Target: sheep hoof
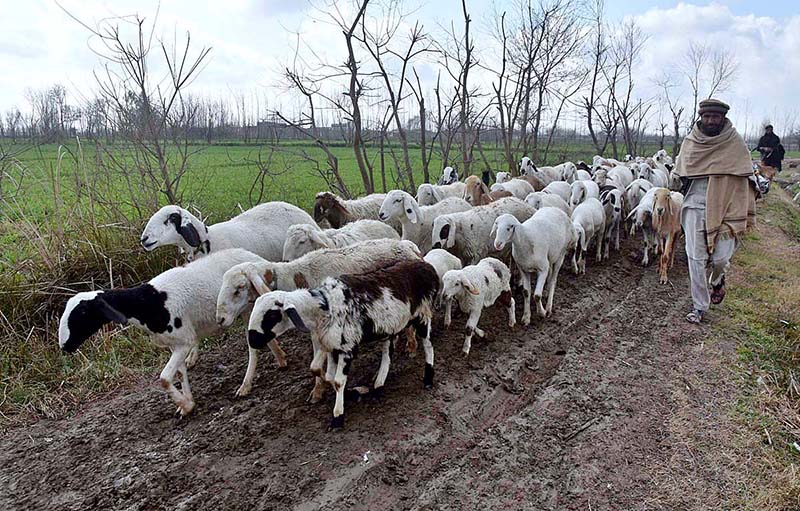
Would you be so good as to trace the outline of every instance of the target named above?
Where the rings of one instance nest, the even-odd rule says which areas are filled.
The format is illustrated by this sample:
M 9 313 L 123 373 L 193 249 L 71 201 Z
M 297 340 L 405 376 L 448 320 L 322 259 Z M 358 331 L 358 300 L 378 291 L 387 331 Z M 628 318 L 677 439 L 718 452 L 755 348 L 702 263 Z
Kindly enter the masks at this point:
M 342 414 L 337 417 L 333 417 L 331 420 L 330 425 L 330 429 L 332 430 L 336 429 L 340 429 L 344 427 L 344 414 Z
M 237 390 L 235 394 L 238 397 L 244 397 L 250 394 L 251 390 L 251 386 L 250 385 L 246 385 L 242 384 Z
M 523 317 L 521 322 L 523 326 L 527 326 L 530 324 L 531 320 L 530 316 L 525 316 L 527 317 Z
M 433 366 L 429 364 L 426 364 L 424 372 L 424 379 L 423 377 L 424 388 L 429 389 L 433 387 L 434 370 Z

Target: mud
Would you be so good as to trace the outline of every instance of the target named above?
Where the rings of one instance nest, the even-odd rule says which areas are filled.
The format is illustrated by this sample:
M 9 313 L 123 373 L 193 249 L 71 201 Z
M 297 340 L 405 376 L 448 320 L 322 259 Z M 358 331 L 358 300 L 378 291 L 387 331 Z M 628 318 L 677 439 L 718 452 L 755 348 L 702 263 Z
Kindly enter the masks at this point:
M 308 371 L 310 344 L 300 337 L 289 337 L 282 343 L 290 358 L 287 370 L 277 371 L 266 351 L 251 396 L 234 398 L 246 368 L 246 341 L 233 337 L 203 356 L 190 374 L 197 406 L 192 416 L 176 420 L 173 407 L 156 383 L 156 374 L 136 387 L 84 406 L 74 418 L 45 420 L 9 432 L 0 442 L 0 508 L 7 509 L 470 509 L 648 509 L 660 484 L 653 466 L 668 458 L 676 440 L 666 427 L 675 388 L 681 386 L 685 365 L 703 363 L 692 354 L 702 330 L 685 324 L 682 317 L 689 308 L 686 262 L 680 247 L 669 285 L 660 286 L 654 267 L 643 269 L 629 256 L 636 246 L 631 241 L 609 261 L 598 264 L 589 259 L 585 277 L 561 271 L 552 318 L 509 330 L 505 311 L 498 307 L 485 311 L 480 323 L 489 339 L 474 339 L 470 356 L 462 355 L 465 316 L 455 313 L 453 327 L 444 333 L 438 316 L 433 336 L 436 353 L 436 380 L 433 390 L 422 389 L 424 357 L 395 354 L 383 397 L 348 403 L 345 429 L 328 431 L 333 396 L 330 390 L 322 404 L 305 402 L 312 383 Z M 377 368 L 378 352 L 365 349 L 353 368 L 352 384 L 369 384 Z M 518 319 L 522 301 L 518 293 Z

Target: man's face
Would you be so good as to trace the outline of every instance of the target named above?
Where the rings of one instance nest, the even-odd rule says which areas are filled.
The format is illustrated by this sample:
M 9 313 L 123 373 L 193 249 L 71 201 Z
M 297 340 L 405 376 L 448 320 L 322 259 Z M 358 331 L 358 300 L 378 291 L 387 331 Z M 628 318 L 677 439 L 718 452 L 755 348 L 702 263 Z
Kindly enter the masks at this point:
M 701 115 L 701 123 L 700 128 L 703 133 L 709 136 L 715 136 L 721 133 L 725 117 L 723 114 L 715 112 L 706 112 Z
M 769 134 L 773 133 L 773 128 L 769 127 L 767 128 L 765 129 L 767 130 L 765 130 L 767 134 Z

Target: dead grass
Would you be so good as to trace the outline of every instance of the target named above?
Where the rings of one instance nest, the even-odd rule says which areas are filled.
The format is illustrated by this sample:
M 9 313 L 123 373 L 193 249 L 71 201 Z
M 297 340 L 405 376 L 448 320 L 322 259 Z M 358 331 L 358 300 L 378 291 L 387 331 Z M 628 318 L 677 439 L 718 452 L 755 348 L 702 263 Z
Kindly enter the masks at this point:
M 800 309 L 800 209 L 791 203 L 785 192 L 775 187 L 764 202 L 759 204 L 759 226 L 756 232 L 747 236 L 735 257 L 729 280 L 728 293 L 720 314 L 721 320 L 714 335 L 736 339 L 739 364 L 738 373 L 743 384 L 743 394 L 738 411 L 741 419 L 750 430 L 761 437 L 763 442 L 763 455 L 758 457 L 753 478 L 761 482 L 756 493 L 740 504 L 742 508 L 764 510 L 800 510 L 800 452 L 794 443 L 800 440 Z

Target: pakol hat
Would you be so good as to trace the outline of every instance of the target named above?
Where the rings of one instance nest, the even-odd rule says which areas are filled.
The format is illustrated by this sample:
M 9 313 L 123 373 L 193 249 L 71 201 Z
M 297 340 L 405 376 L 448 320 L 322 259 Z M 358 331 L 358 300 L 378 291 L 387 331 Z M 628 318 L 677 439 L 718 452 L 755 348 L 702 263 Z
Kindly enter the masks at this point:
M 716 99 L 710 98 L 700 102 L 698 110 L 699 115 L 710 112 L 719 113 L 723 115 L 726 115 L 730 108 L 727 104 L 721 101 Z

